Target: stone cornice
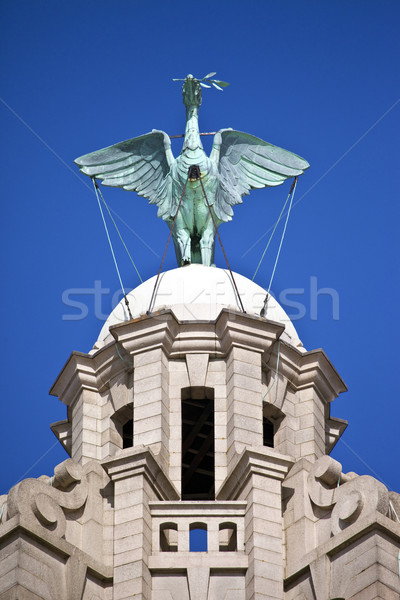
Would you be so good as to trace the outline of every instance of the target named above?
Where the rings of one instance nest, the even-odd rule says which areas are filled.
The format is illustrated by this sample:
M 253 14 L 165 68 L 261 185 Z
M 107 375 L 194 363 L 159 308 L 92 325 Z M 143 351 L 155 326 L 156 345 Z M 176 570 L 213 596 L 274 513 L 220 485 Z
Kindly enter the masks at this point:
M 70 457 L 71 455 L 72 429 L 71 422 L 67 419 L 53 423 L 49 425 L 53 433 L 69 455 Z
M 150 351 L 157 348 L 162 348 L 169 356 L 174 341 L 178 334 L 179 330 L 179 322 L 171 310 L 165 310 L 149 315 L 145 315 L 137 319 L 115 325 L 110 328 L 110 332 L 118 343 L 120 343 L 129 356 L 145 351 Z
M 84 389 L 96 392 L 100 392 L 106 389 L 111 378 L 126 370 L 128 365 L 120 357 L 114 344 L 110 344 L 93 355 L 86 354 L 78 352 L 73 352 L 64 366 L 50 390 L 50 394 L 58 397 L 66 405 L 71 406 L 74 402 L 78 394 Z
M 347 391 L 347 387 L 338 373 L 322 349 L 316 349 L 303 354 L 300 360 L 300 371 L 296 383 L 298 389 L 302 389 L 314 385 L 317 389 L 322 397 L 326 398 L 330 397 L 331 401 L 341 393 Z
M 161 347 L 168 358 L 184 358 L 187 353 L 207 353 L 212 357 L 225 357 L 234 346 L 244 348 L 263 354 L 264 361 L 270 358 L 272 347 L 276 355 L 276 348 L 273 344 L 283 333 L 284 325 L 224 308 L 215 321 L 179 321 L 171 309 L 167 309 L 113 326 L 109 329 L 116 341 L 105 346 L 94 354 L 72 353 L 50 391 L 52 395 L 58 396 L 63 403 L 71 406 L 82 389 L 100 392 L 106 389 L 111 378 L 128 368 L 130 360 L 137 354 Z M 280 355 L 280 373 L 297 389 L 315 388 L 320 396 L 328 402 L 347 389 L 344 383 L 322 350 L 315 350 L 308 352 L 301 352 L 294 347 L 282 341 Z
M 279 373 L 286 378 L 293 388 L 297 390 L 307 389 L 311 387 L 315 389 L 321 398 L 327 402 L 331 402 L 341 393 L 347 391 L 347 387 L 338 373 L 322 349 L 318 349 L 305 352 L 301 352 L 285 342 L 281 341 L 280 352 Z M 277 349 L 275 346 L 273 354 L 274 355 L 273 364 L 275 369 Z
M 221 342 L 221 348 L 226 356 L 233 346 L 249 349 L 263 353 L 269 352 L 271 346 L 282 334 L 284 330 L 284 326 L 278 323 L 249 315 L 241 313 L 234 313 L 225 309 L 221 311 L 216 323 L 216 333 Z
M 149 502 L 150 512 L 153 517 L 184 517 L 188 516 L 192 517 L 197 516 L 209 517 L 209 516 L 226 518 L 234 516 L 244 516 L 247 505 L 246 501 L 225 501 L 177 501 Z
M 184 357 L 187 352 L 205 352 L 213 356 L 225 356 L 230 350 L 233 345 L 261 352 L 266 352 L 274 341 L 281 335 L 285 327 L 277 323 L 228 309 L 222 309 L 216 320 L 210 321 L 179 321 L 171 309 L 166 309 L 162 311 L 111 327 L 110 332 L 114 337 L 124 348 L 128 354 L 132 355 L 157 348 L 162 348 L 169 358 Z
M 329 417 L 331 418 L 326 419 L 325 424 L 326 442 L 327 446 L 326 453 L 330 454 L 333 449 L 340 438 L 344 432 L 348 425 L 348 422 L 345 420 L 333 417 Z
M 159 498 L 163 500 L 179 500 L 179 494 L 173 484 L 165 474 L 156 457 L 149 448 L 141 446 L 120 451 L 117 455 L 102 462 L 102 465 L 113 482 L 115 481 L 141 475 L 145 477 Z
M 254 449 L 247 448 L 238 456 L 230 473 L 222 485 L 217 495 L 219 500 L 229 499 L 232 500 L 238 498 L 241 492 L 251 475 L 256 474 L 281 481 L 285 478 L 294 462 L 293 458 L 286 455 L 282 455 L 271 449 L 264 447 Z

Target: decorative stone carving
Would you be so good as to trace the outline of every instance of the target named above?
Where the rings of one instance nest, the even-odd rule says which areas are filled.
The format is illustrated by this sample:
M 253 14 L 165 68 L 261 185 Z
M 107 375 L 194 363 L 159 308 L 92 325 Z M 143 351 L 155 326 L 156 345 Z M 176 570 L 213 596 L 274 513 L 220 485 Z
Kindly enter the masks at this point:
M 112 569 L 109 558 L 110 510 L 106 516 L 104 497 L 108 478 L 100 464 L 94 461 L 87 463 L 84 467 L 69 459 L 56 466 L 53 477 L 42 476 L 37 479 L 27 479 L 14 486 L 3 500 L 4 507 L 0 529 L 1 561 L 4 567 L 0 574 L 0 598 L 42 598 L 46 600 L 82 600 L 100 593 L 103 600 L 103 590 L 112 581 Z M 11 540 L 8 545 L 4 546 L 4 540 Z
M 27 479 L 14 486 L 10 491 L 7 498 L 7 520 L 19 514 L 29 520 L 37 523 L 58 538 L 65 537 L 67 521 L 66 515 L 78 511 L 84 507 L 88 498 L 90 473 L 95 472 L 102 482 L 105 475 L 98 463 L 92 462 L 83 467 L 70 458 L 55 467 L 54 476 L 50 478 L 44 475 L 38 479 Z M 101 521 L 101 506 L 98 506 L 100 513 L 96 515 L 96 520 Z M 93 512 L 93 499 L 90 507 Z
M 328 456 L 323 456 L 314 463 L 308 478 L 308 493 L 313 503 L 320 508 L 332 509 L 331 518 L 331 532 L 334 536 L 356 521 L 362 514 L 377 511 L 384 515 L 389 515 L 389 494 L 387 488 L 374 478 L 367 476 L 358 476 L 354 474 L 342 474 L 342 467 L 340 463 Z
M 9 493 L 7 502 L 9 518 L 19 514 L 29 518 L 35 519 L 45 528 L 52 531 L 57 537 L 64 537 L 66 528 L 66 519 L 65 512 L 77 510 L 83 506 L 87 498 L 88 490 L 88 485 L 81 466 L 76 463 L 70 458 L 56 466 L 54 477 L 46 481 L 39 479 L 26 479 L 12 488 Z M 71 484 L 76 484 L 73 489 L 66 491 Z

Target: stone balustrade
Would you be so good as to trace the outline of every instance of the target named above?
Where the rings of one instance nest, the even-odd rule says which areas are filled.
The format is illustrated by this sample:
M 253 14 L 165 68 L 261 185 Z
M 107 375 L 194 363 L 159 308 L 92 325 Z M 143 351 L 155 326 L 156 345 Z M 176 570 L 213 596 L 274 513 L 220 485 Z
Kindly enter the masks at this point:
M 186 553 L 191 551 L 190 543 L 191 531 L 198 529 L 205 531 L 207 538 L 206 547 L 208 553 L 233 552 L 244 553 L 244 518 L 247 503 L 242 501 L 181 501 L 167 502 L 149 502 L 152 521 L 152 555 L 160 555 L 166 552 Z

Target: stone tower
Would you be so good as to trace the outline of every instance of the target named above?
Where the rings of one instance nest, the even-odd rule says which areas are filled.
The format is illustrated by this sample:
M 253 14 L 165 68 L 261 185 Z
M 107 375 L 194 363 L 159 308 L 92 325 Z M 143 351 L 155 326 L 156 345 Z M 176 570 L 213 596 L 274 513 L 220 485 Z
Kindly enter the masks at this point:
M 266 291 L 242 276 L 235 276 L 246 312 L 242 313 L 228 272 L 221 269 L 194 265 L 163 273 L 150 307 L 155 277 L 133 290 L 128 297 L 133 317 L 130 321 L 121 302 L 108 318 L 90 354 L 72 353 L 51 390 L 67 407 L 67 420 L 52 424 L 53 431 L 71 457 L 56 467 L 53 476 L 24 480 L 1 497 L 0 552 L 0 598 L 10 600 L 364 600 L 399 598 L 400 496 L 371 477 L 341 472 L 341 465 L 328 456 L 347 424 L 330 416 L 330 403 L 347 388 L 322 349 L 305 351 L 291 321 L 272 297 L 264 319 L 259 316 Z

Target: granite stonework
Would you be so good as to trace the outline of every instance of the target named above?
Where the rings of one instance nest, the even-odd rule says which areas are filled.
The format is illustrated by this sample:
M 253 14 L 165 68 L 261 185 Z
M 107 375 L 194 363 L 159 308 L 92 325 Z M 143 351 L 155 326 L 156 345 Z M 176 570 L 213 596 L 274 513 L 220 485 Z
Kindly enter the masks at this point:
M 0 549 L 0 599 L 5 600 L 289 600 L 399 600 L 399 585 L 400 497 L 373 478 L 342 472 L 340 464 L 328 456 L 347 424 L 330 416 L 330 403 L 347 388 L 322 350 L 306 351 L 284 340 L 284 324 L 223 308 L 215 320 L 180 320 L 170 308 L 110 327 L 112 340 L 91 354 L 72 353 L 51 390 L 67 407 L 67 420 L 52 424 L 52 430 L 71 457 L 56 467 L 53 477 L 23 480 L 1 498 Z M 188 396 L 198 398 L 212 389 L 214 413 L 215 500 L 182 500 L 182 399 Z M 191 529 L 207 531 L 207 551 L 190 552 Z M 273 426 L 273 447 L 263 446 L 263 416 Z M 133 444 L 124 448 L 124 424 L 133 419 Z

